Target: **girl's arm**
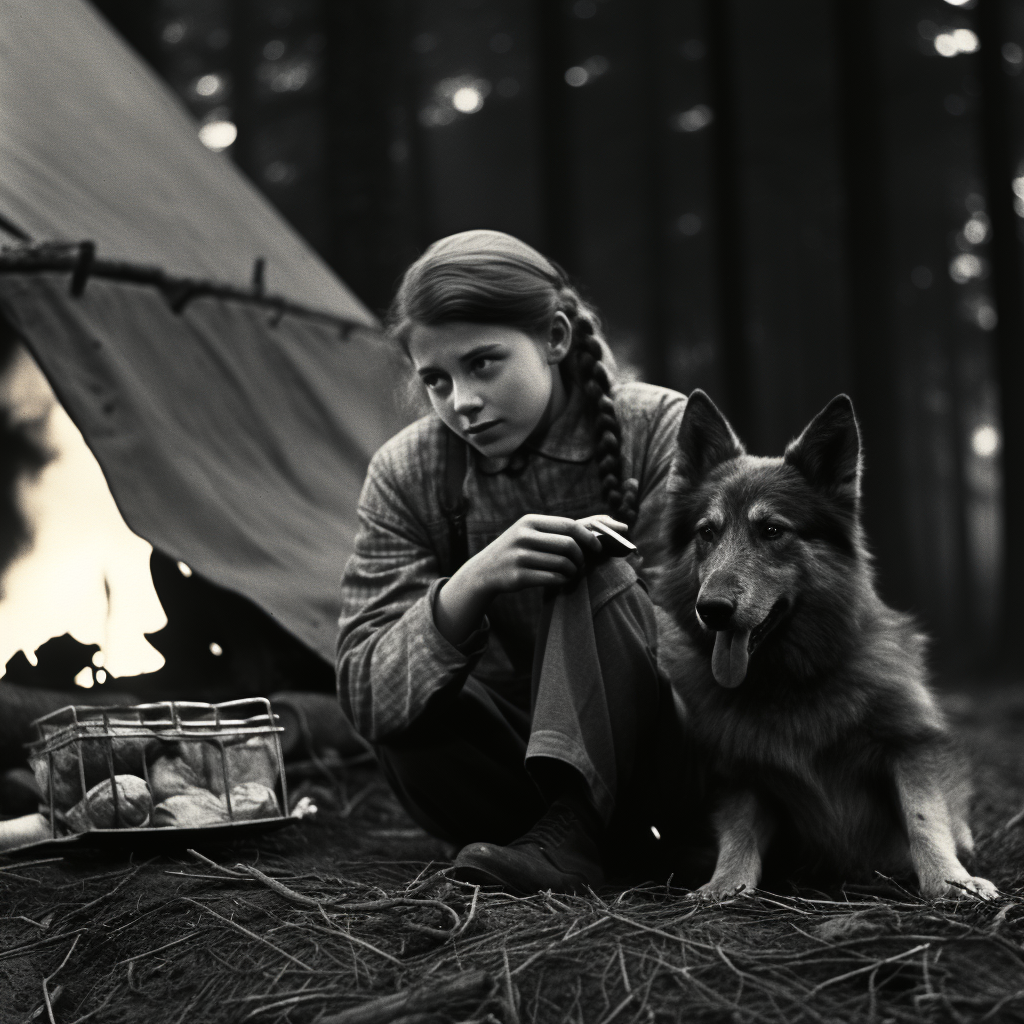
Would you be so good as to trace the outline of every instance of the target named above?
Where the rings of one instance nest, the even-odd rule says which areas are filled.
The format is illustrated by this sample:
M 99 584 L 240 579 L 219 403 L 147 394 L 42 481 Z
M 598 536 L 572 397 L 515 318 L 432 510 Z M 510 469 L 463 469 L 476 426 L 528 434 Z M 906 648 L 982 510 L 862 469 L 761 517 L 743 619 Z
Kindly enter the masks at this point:
M 525 516 L 447 579 L 439 578 L 440 569 L 432 538 L 416 511 L 415 488 L 392 468 L 410 461 L 410 452 L 390 443 L 372 459 L 358 507 L 360 526 L 342 583 L 340 627 L 336 663 L 339 702 L 356 729 L 368 740 L 379 741 L 411 724 L 437 691 L 461 686 L 482 654 L 487 641 L 486 609 L 495 595 L 528 587 L 564 583 L 583 561 L 581 545 L 596 550 L 601 546 L 580 521 L 544 516 Z M 406 446 L 418 450 L 422 440 L 411 434 Z M 604 516 L 603 521 L 623 531 L 625 527 Z
M 342 580 L 340 628 L 336 661 L 339 703 L 357 730 L 367 739 L 376 742 L 409 726 L 437 691 L 462 684 L 475 665 L 486 643 L 486 628 L 468 644 L 457 647 L 441 635 L 434 623 L 433 605 L 441 585 L 439 565 L 431 537 L 406 494 L 408 488 L 396 485 L 385 446 L 372 461 L 359 503 L 359 532 Z
M 600 553 L 601 543 L 583 522 L 561 517 L 532 514 L 524 516 L 486 547 L 466 562 L 444 585 L 438 594 L 434 608 L 434 620 L 440 633 L 454 645 L 461 645 L 478 628 L 491 601 L 496 595 L 540 586 L 563 585 L 582 568 L 585 551 Z M 602 515 L 602 520 L 624 531 L 626 527 Z

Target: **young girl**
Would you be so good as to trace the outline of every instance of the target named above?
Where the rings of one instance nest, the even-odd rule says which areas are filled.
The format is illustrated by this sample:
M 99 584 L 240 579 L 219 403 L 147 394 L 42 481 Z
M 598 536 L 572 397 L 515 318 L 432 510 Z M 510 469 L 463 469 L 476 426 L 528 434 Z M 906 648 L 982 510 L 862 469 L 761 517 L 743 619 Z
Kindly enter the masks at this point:
M 570 890 L 601 884 L 610 851 L 652 836 L 651 797 L 663 776 L 655 763 L 674 718 L 666 688 L 657 674 L 654 614 L 635 559 L 603 556 L 593 521 L 631 537 L 647 567 L 660 561 L 664 493 L 685 399 L 677 393 L 640 383 L 617 383 L 597 317 L 556 265 L 519 240 L 495 231 L 469 231 L 436 242 L 407 270 L 393 304 L 389 327 L 426 391 L 434 411 L 402 431 L 373 456 L 359 503 L 360 530 L 344 576 L 337 663 L 339 700 L 355 727 L 375 745 L 384 772 L 406 809 L 427 831 L 462 847 L 455 866 L 460 877 L 517 891 Z M 452 513 L 448 491 L 454 471 L 465 520 Z

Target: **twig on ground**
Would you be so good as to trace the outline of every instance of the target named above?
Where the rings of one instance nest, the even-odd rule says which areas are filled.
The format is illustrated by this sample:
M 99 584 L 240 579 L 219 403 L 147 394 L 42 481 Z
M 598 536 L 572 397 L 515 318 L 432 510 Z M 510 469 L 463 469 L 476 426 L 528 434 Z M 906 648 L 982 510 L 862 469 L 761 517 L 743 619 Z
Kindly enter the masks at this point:
M 884 965 L 896 962 L 923 950 L 930 948 L 930 943 L 925 943 L 911 949 L 869 965 L 831 978 L 812 988 L 807 995 L 812 996 L 826 988 L 859 975 L 870 972 Z
M 272 878 L 253 866 L 239 863 L 235 865 L 235 873 L 244 872 L 249 874 L 254 879 L 285 898 L 297 904 L 314 909 L 320 908 L 322 902 L 333 903 L 333 900 L 321 901 L 301 894 L 280 882 Z
M 60 862 L 64 860 L 64 857 L 55 857 L 29 861 L 16 862 L 12 864 L 0 866 L 0 872 L 7 872 L 16 869 L 23 869 L 40 865 Z
M 483 970 L 468 971 L 448 981 L 418 987 L 373 999 L 335 1014 L 321 1017 L 317 1024 L 386 1024 L 398 1018 L 443 1008 L 449 1010 L 473 1001 L 479 1004 L 493 992 L 494 983 L 490 974 Z
M 85 928 L 80 928 L 70 932 L 65 932 L 49 936 L 49 937 L 6 950 L 0 951 L 0 960 L 7 959 L 13 957 L 19 956 L 27 952 L 62 940 L 85 931 Z
M 297 958 L 288 953 L 266 939 L 232 920 L 221 915 L 208 906 L 188 897 L 182 897 L 182 899 L 198 907 L 203 911 L 210 914 L 225 924 L 237 930 L 248 937 L 267 946 L 282 956 L 306 970 L 311 971 L 310 967 Z
M 49 983 L 56 977 L 67 963 L 81 939 L 81 932 L 75 936 L 73 943 L 58 967 L 49 975 L 42 980 L 42 991 L 50 1024 L 56 1024 L 53 1012 L 51 997 L 48 988 Z

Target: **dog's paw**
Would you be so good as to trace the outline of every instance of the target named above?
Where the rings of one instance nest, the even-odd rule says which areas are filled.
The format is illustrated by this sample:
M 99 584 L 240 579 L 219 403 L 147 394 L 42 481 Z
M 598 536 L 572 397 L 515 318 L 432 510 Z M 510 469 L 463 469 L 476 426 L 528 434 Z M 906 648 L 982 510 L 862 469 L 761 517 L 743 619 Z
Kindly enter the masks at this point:
M 973 897 L 985 901 L 996 899 L 999 894 L 996 886 L 986 878 L 965 875 L 948 879 L 935 879 L 922 888 L 922 894 L 929 898 L 948 899 L 961 899 Z
M 743 895 L 751 895 L 757 884 L 741 879 L 732 879 L 728 878 L 720 879 L 712 878 L 709 882 L 699 887 L 694 893 L 696 897 L 711 900 L 724 900 Z
M 985 878 L 974 876 L 954 880 L 947 884 L 947 890 L 946 895 L 953 898 L 969 896 L 974 896 L 984 901 L 995 900 L 999 895 L 998 890 L 994 884 Z

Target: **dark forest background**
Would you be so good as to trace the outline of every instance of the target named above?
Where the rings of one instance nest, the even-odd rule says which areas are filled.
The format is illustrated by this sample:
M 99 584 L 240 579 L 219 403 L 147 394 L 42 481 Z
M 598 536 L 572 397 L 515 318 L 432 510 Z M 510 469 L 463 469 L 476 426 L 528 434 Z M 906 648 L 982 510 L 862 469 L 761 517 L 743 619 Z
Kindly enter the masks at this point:
M 170 84 L 196 117 L 202 139 L 226 152 L 369 306 L 382 312 L 404 267 L 432 240 L 458 230 L 485 225 L 517 234 L 563 263 L 598 305 L 620 355 L 650 381 L 686 391 L 700 385 L 722 405 L 753 452 L 773 455 L 838 391 L 853 395 L 866 443 L 865 512 L 885 598 L 917 613 L 937 640 L 938 662 L 951 672 L 1020 667 L 1014 630 L 1021 617 L 1024 421 L 1022 415 L 1024 129 L 1024 0 L 861 0 L 196 0 L 98 0 L 97 7 Z

